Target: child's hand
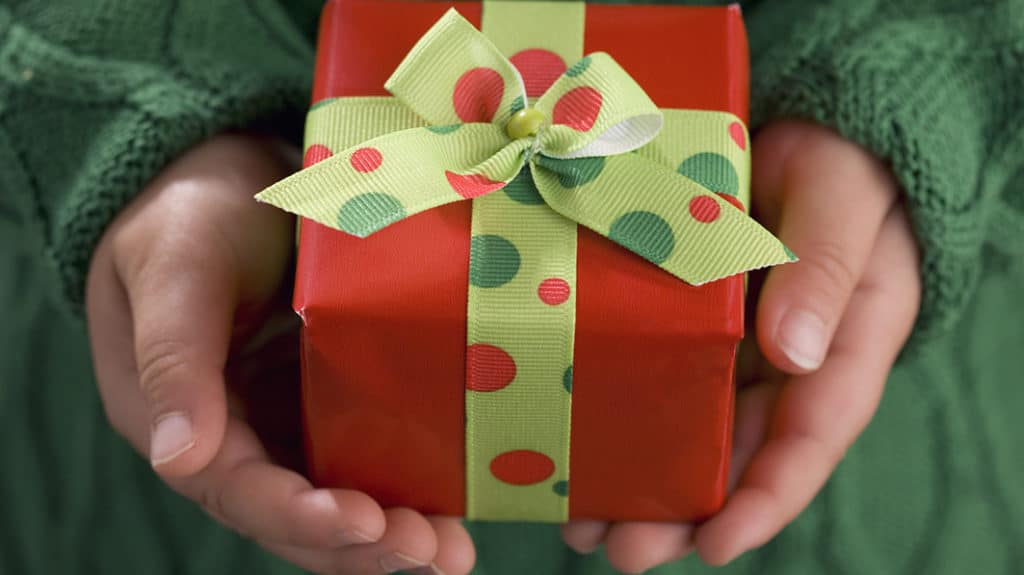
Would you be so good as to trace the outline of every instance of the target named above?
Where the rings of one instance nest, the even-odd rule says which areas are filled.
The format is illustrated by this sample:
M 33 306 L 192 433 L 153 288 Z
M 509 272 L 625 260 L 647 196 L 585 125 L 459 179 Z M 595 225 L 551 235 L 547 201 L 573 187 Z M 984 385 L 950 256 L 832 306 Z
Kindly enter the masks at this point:
M 298 371 L 288 370 L 283 376 L 258 368 L 262 353 L 243 352 L 242 345 L 276 309 L 287 308 L 286 293 L 293 241 L 293 217 L 255 202 L 252 195 L 292 171 L 284 145 L 248 136 L 220 136 L 200 145 L 166 169 L 113 223 L 95 252 L 88 279 L 87 312 L 100 393 L 111 425 L 152 461 L 153 466 L 172 488 L 199 504 L 210 515 L 286 559 L 317 573 L 374 574 L 434 564 L 448 574 L 468 573 L 474 560 L 473 544 L 457 519 L 426 518 L 410 510 L 382 510 L 368 495 L 348 490 L 315 489 L 300 474 L 274 463 L 245 413 L 228 407 L 225 371 L 257 375 L 284 390 L 298 390 Z M 291 337 L 284 346 L 297 349 L 298 342 Z
M 742 377 L 738 397 L 730 498 L 720 512 L 701 525 L 678 524 L 577 522 L 563 527 L 564 540 L 579 552 L 590 552 L 603 542 L 609 561 L 621 570 L 634 574 L 686 555 L 695 547 L 705 562 L 719 566 L 768 541 L 807 506 L 875 412 L 891 366 L 909 334 L 919 306 L 920 284 L 916 243 L 899 198 L 898 187 L 882 163 L 861 148 L 820 126 L 784 121 L 766 128 L 755 139 L 753 150 L 753 207 L 761 221 L 802 259 L 798 263 L 771 269 L 760 293 L 756 321 L 757 341 L 766 361 L 748 377 Z

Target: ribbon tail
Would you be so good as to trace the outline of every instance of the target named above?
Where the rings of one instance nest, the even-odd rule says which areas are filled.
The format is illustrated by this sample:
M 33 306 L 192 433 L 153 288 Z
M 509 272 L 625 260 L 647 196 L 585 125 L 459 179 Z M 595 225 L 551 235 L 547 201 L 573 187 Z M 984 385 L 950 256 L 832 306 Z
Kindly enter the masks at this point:
M 521 152 L 517 163 L 503 129 L 491 124 L 475 123 L 441 127 L 414 128 L 385 135 L 344 150 L 273 185 L 256 196 L 258 200 L 332 228 L 360 237 L 365 237 L 393 223 L 422 211 L 499 189 L 516 175 L 523 162 Z M 504 172 L 493 172 L 504 166 Z
M 796 260 L 795 256 L 774 236 L 741 210 L 712 192 L 662 165 L 634 153 L 603 158 L 600 166 L 583 170 L 581 162 L 593 159 L 563 160 L 541 157 L 535 159 L 534 177 L 539 193 L 551 208 L 636 253 L 687 283 L 699 285 L 729 276 Z

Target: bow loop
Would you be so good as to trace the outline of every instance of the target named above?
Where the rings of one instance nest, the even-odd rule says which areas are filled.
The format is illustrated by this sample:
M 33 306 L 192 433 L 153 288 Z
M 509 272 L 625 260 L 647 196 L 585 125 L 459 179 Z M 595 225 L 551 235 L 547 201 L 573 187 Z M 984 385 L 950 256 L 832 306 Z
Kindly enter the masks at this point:
M 525 141 L 509 141 L 502 128 L 493 124 L 475 123 L 453 126 L 414 128 L 391 133 L 344 150 L 279 182 L 258 195 L 258 199 L 330 227 L 361 237 L 365 237 L 401 219 L 438 206 L 479 196 L 502 188 L 520 172 L 524 162 Z
M 654 139 L 662 126 L 662 114 L 638 84 L 608 54 L 599 52 L 585 57 L 567 70 L 537 102 L 536 108 L 549 119 L 549 125 L 541 136 L 540 149 L 542 154 L 555 158 L 573 158 L 615 155 L 633 151 Z
M 525 91 L 521 77 L 516 69 L 484 35 L 452 8 L 419 40 L 385 84 L 385 88 L 429 123 L 435 125 L 476 122 L 489 122 L 504 126 L 512 114 L 525 106 Z

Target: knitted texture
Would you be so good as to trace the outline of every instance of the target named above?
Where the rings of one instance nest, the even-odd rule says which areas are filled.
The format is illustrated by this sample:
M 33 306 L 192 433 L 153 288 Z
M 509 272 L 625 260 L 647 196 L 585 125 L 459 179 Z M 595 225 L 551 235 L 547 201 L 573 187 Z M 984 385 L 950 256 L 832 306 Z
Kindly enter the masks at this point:
M 213 133 L 230 128 L 265 128 L 297 139 L 311 66 L 311 32 L 318 8 L 316 3 L 160 1 L 84 2 L 63 6 L 25 2 L 0 11 L 3 38 L 0 125 L 18 153 L 13 162 L 35 178 L 31 192 L 38 195 L 38 216 L 48 231 L 50 254 L 58 268 L 70 304 L 80 306 L 90 253 L 108 221 L 159 169 L 190 146 Z M 1024 226 L 1019 206 L 1005 206 L 1023 148 L 1022 11 L 1020 0 L 982 3 L 776 0 L 746 3 L 753 67 L 753 127 L 779 117 L 809 118 L 828 125 L 889 161 L 904 190 L 923 256 L 924 295 L 914 339 L 948 328 L 956 319 L 982 271 L 980 253 L 986 243 L 1015 254 L 1022 250 L 1019 232 Z
M 749 10 L 753 75 L 753 112 L 755 125 L 780 117 L 806 118 L 826 124 L 887 160 L 902 187 L 922 253 L 923 299 L 913 342 L 949 329 L 959 316 L 984 271 L 981 256 L 986 245 L 1002 253 L 1020 254 L 1024 243 L 1021 180 L 1013 177 L 1024 161 L 1024 1 L 957 2 L 953 0 L 922 2 L 880 0 L 807 2 L 798 0 L 759 2 Z
M 0 158 L 6 170 L 15 167 L 27 173 L 31 188 L 7 192 L 33 194 L 38 222 L 46 229 L 47 251 L 58 270 L 67 300 L 77 309 L 82 303 L 90 256 L 105 227 L 119 211 L 162 167 L 193 145 L 218 132 L 235 128 L 264 130 L 299 140 L 311 77 L 312 48 L 282 7 L 273 1 L 217 2 L 198 0 L 123 0 L 96 2 L 26 2 L 0 8 L 0 130 L 9 144 L 12 156 Z
M 764 0 L 743 3 L 751 41 L 755 127 L 780 117 L 809 118 L 833 127 L 887 160 L 901 183 L 923 253 L 925 296 L 915 335 L 918 344 L 894 369 L 878 414 L 809 509 L 771 543 L 718 572 L 691 559 L 656 573 L 797 574 L 1017 574 L 1024 564 L 1024 448 L 1020 443 L 1024 330 L 1019 311 L 1024 270 L 1024 0 Z M 209 135 L 232 127 L 265 129 L 298 140 L 312 67 L 312 45 L 319 2 L 313 0 L 0 0 L 0 275 L 0 301 L 6 303 L 0 329 L 0 538 L 0 573 L 204 574 L 210 573 L 295 574 L 299 572 L 228 532 L 163 486 L 144 461 L 110 430 L 89 377 L 88 344 L 81 325 L 60 309 L 79 306 L 90 253 L 108 222 L 168 161 Z M 572 554 L 560 543 L 556 526 L 471 525 L 479 555 L 478 575 L 613 574 L 603 557 Z

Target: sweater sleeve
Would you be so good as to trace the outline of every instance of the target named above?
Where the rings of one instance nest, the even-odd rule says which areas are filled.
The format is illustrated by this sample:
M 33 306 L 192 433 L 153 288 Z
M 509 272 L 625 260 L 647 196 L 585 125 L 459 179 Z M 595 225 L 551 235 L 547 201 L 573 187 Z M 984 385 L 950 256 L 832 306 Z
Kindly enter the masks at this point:
M 0 3 L 0 162 L 9 174 L 0 177 L 3 193 L 27 195 L 46 245 L 46 255 L 57 268 L 69 304 L 79 310 L 84 298 L 84 282 L 93 249 L 111 219 L 160 169 L 188 148 L 218 132 L 238 128 L 263 130 L 299 141 L 303 114 L 307 104 L 313 61 L 312 33 L 319 3 L 269 0 L 136 0 L 114 4 L 98 1 L 5 3 Z
M 905 193 L 905 200 L 922 253 L 923 298 L 912 343 L 946 331 L 956 322 L 982 274 L 994 273 L 1007 256 L 1020 260 L 1024 250 L 1024 0 L 965 2 L 946 0 L 763 0 L 745 8 L 751 43 L 753 122 L 755 126 L 780 117 L 802 118 L 824 123 L 888 161 Z

